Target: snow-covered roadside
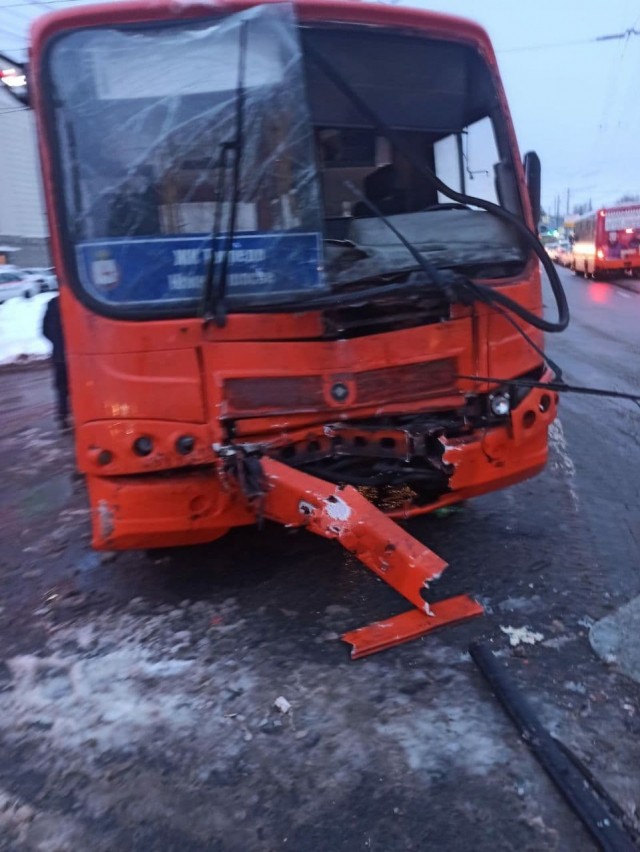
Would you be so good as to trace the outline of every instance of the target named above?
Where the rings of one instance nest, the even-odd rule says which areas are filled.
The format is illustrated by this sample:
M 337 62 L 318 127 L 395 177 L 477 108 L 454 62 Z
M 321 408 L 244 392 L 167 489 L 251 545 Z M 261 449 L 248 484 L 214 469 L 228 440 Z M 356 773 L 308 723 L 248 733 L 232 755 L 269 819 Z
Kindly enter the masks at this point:
M 42 319 L 48 302 L 55 294 L 51 293 L 43 293 L 30 299 L 14 298 L 8 300 L 0 306 L 0 364 L 5 364 L 45 358 L 50 354 L 51 345 L 41 334 Z

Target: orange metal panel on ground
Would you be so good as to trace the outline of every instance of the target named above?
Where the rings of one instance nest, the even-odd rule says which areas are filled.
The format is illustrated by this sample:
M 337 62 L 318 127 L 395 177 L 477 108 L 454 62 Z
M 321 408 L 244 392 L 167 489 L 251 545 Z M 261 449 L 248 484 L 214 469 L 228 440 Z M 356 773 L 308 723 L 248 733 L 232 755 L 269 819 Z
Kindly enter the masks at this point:
M 399 644 L 428 634 L 444 627 L 453 625 L 484 614 L 482 606 L 467 596 L 462 595 L 431 604 L 431 615 L 415 609 L 343 634 L 340 639 L 352 645 L 351 658 L 356 659 L 393 647 Z

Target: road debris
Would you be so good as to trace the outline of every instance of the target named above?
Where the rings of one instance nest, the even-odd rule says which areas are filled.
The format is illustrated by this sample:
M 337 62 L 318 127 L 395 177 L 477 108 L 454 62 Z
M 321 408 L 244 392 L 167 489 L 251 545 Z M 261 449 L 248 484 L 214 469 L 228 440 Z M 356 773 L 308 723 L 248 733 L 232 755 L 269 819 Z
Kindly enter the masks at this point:
M 415 609 L 343 634 L 342 640 L 352 645 L 351 659 L 357 659 L 395 646 L 399 643 L 425 635 L 443 627 L 452 625 L 484 614 L 483 607 L 467 596 L 453 597 L 432 605 L 430 614 L 425 614 Z
M 279 710 L 283 714 L 287 714 L 290 710 L 292 706 L 288 700 L 282 696 L 279 696 L 274 702 L 274 707 Z
M 447 563 L 397 524 L 352 486 L 338 486 L 265 456 L 252 462 L 254 468 L 257 461 L 260 474 L 256 480 L 265 485 L 260 497 L 259 520 L 262 516 L 287 526 L 304 526 L 309 532 L 338 542 L 376 575 L 411 603 L 416 609 L 344 634 L 340 638 L 353 645 L 352 659 L 394 646 L 423 635 L 438 627 L 456 623 L 484 613 L 482 607 L 464 594 L 439 603 L 437 611 L 431 608 L 424 595 L 431 582 L 437 580 L 447 567 Z M 230 487 L 242 488 L 247 478 L 243 466 L 248 457 L 239 455 L 237 447 L 228 446 L 224 456 L 223 474 L 230 477 Z M 244 494 L 251 504 L 253 491 Z
M 522 644 L 526 644 L 533 645 L 544 640 L 543 634 L 536 632 L 525 626 L 519 628 L 515 628 L 511 626 L 500 626 L 500 630 L 508 636 L 511 647 L 516 647 Z

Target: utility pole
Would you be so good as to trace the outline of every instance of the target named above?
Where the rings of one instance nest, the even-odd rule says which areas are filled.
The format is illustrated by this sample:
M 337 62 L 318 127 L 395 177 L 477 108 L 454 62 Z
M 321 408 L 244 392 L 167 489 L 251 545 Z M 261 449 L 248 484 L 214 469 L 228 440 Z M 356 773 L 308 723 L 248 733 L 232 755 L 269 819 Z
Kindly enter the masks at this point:
M 558 225 L 560 216 L 560 196 L 558 193 L 556 196 L 555 202 L 556 200 L 555 209 L 555 226 L 557 229 Z
M 570 213 L 570 188 L 567 188 L 567 193 L 566 212 L 566 216 L 568 217 Z

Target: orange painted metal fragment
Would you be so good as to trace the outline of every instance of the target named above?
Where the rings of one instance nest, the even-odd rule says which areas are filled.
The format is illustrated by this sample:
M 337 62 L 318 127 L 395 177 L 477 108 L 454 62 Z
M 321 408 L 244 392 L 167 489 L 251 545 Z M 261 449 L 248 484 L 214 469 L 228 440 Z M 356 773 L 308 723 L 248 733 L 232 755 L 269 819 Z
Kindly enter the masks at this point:
M 267 485 L 263 508 L 266 517 L 286 525 L 303 526 L 309 531 L 329 539 L 335 539 L 373 572 L 420 610 L 422 614 L 430 612 L 429 605 L 421 594 L 430 582 L 438 578 L 447 566 L 446 562 L 400 527 L 351 486 L 341 487 L 298 470 L 268 457 L 262 457 L 261 462 Z
M 447 599 L 431 605 L 431 616 L 415 609 L 346 633 L 341 636 L 342 640 L 352 645 L 351 658 L 356 659 L 387 649 L 427 634 L 443 627 L 455 624 L 483 614 L 483 607 L 465 594 Z
M 356 659 L 419 637 L 444 626 L 465 620 L 483 613 L 483 608 L 467 596 L 453 597 L 430 606 L 423 597 L 424 589 L 448 567 L 446 562 L 396 524 L 354 488 L 335 485 L 268 457 L 253 457 L 253 477 L 257 461 L 261 480 L 251 484 L 263 490 L 257 497 L 248 493 L 246 486 L 248 480 L 244 466 L 249 457 L 238 454 L 238 448 L 229 448 L 223 472 L 241 487 L 253 510 L 270 519 L 288 526 L 300 526 L 317 535 L 337 541 L 377 575 L 414 605 L 416 609 L 344 634 L 341 638 L 353 646 L 351 657 Z

